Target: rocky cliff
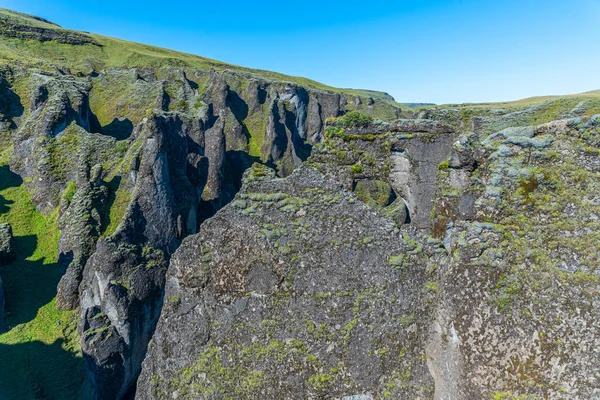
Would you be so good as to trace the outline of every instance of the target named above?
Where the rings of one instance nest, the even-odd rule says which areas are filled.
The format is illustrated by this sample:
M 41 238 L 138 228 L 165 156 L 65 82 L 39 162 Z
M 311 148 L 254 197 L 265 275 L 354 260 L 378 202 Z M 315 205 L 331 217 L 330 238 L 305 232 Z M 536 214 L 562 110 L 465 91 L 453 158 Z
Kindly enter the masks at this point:
M 226 65 L 216 61 L 69 30 L 39 19 L 0 9 L 0 42 L 4 47 L 0 67 L 0 222 L 12 222 L 17 234 L 8 241 L 17 260 L 7 259 L 0 271 L 8 285 L 6 306 L 11 330 L 0 338 L 0 354 L 23 342 L 58 343 L 57 348 L 38 353 L 68 355 L 73 374 L 60 374 L 29 363 L 22 368 L 33 398 L 151 399 L 156 398 L 333 398 L 356 399 L 393 398 L 479 399 L 484 398 L 592 398 L 599 395 L 598 308 L 598 174 L 600 170 L 600 99 L 593 94 L 506 104 L 429 106 L 419 110 L 400 106 L 384 93 L 334 89 L 309 80 Z M 28 398 L 1 373 L 0 398 Z M 44 279 L 21 279 L 15 268 L 32 268 Z M 0 332 L 3 328 L 4 297 L 0 288 Z
M 203 225 L 199 234 L 186 240 L 173 259 L 168 273 L 165 305 L 139 383 L 138 398 L 355 398 L 556 398 L 591 398 L 598 395 L 598 377 L 591 373 L 598 364 L 597 333 L 597 217 L 596 190 L 598 117 L 562 120 L 533 127 L 511 128 L 486 136 L 456 132 L 447 125 L 424 120 L 402 121 L 390 124 L 344 119 L 332 122 L 324 141 L 316 147 L 308 164 L 321 171 L 303 168 L 282 181 L 263 169 L 252 170 L 236 200 Z M 368 205 L 369 213 L 382 219 L 377 223 L 354 208 L 355 202 Z M 329 179 L 338 184 L 313 200 L 309 194 L 318 193 Z M 252 285 L 258 277 L 271 280 L 267 289 L 256 290 Z M 359 281 L 375 293 L 355 287 L 354 274 L 363 274 Z M 352 224 L 355 218 L 380 232 L 365 231 L 365 225 Z M 393 206 L 400 198 L 405 206 L 404 215 Z M 385 314 L 387 300 L 397 314 Z M 392 275 L 379 283 L 380 273 Z

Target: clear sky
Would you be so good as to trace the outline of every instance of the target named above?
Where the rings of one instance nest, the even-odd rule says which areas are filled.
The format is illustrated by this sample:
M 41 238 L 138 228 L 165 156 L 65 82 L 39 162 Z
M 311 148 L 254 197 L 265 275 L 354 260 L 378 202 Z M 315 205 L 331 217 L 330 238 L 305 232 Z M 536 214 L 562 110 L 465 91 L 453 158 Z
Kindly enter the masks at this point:
M 600 89 L 600 0 L 434 0 L 358 1 L 306 0 L 302 1 L 268 0 L 247 1 L 231 0 L 183 0 L 177 1 L 131 0 L 0 0 L 0 6 L 44 17 L 63 26 L 192 53 L 234 64 L 308 77 L 333 86 L 372 89 L 388 92 L 401 102 L 452 103 L 511 100 L 537 95 L 576 93 Z

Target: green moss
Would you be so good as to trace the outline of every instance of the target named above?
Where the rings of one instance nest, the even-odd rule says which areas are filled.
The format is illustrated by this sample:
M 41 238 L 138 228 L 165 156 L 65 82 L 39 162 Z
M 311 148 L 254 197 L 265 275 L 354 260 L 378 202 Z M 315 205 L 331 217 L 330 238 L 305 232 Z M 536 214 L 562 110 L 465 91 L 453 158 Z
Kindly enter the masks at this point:
M 382 208 L 387 206 L 391 203 L 393 196 L 393 191 L 390 185 L 385 182 L 377 180 L 361 180 L 356 183 L 354 191 L 358 199 L 366 204 L 376 208 Z
M 115 233 L 116 229 L 120 224 L 124 216 L 128 206 L 131 200 L 131 194 L 127 188 L 123 187 L 119 187 L 114 193 L 114 201 L 113 201 L 108 214 L 108 222 L 102 236 L 108 237 Z
M 363 172 L 363 166 L 359 163 L 355 164 L 350 167 L 351 172 L 355 174 L 359 174 Z
M 262 148 L 266 133 L 266 125 L 268 117 L 268 110 L 266 104 L 263 104 L 258 112 L 251 113 L 243 122 L 248 132 L 249 137 L 248 142 L 248 155 L 255 157 L 259 157 L 262 161 L 266 161 L 267 153 L 263 158 Z
M 69 181 L 65 190 L 63 193 L 63 197 L 66 201 L 70 203 L 72 200 L 74 196 L 76 191 L 76 187 L 75 182 L 71 181 Z
M 343 116 L 336 118 L 328 119 L 327 124 L 334 125 L 340 127 L 348 128 L 353 127 L 366 127 L 373 121 L 373 117 L 362 113 L 358 111 L 350 111 Z
M 334 376 L 333 376 L 329 374 L 315 374 L 310 377 L 308 381 L 308 384 L 315 389 L 320 390 L 326 389 L 334 380 Z
M 260 386 L 264 378 L 264 372 L 246 368 L 240 365 L 226 365 L 221 350 L 215 346 L 208 346 L 201 354 L 195 363 L 181 371 L 179 375 L 167 382 L 166 387 L 170 390 L 177 390 L 179 399 L 195 399 L 197 395 L 210 397 L 218 394 L 221 399 L 232 399 L 250 396 L 256 388 Z M 154 380 L 155 385 L 163 382 Z M 206 379 L 198 379 L 202 375 Z
M 449 169 L 449 159 L 447 159 L 438 165 L 438 169 L 441 171 L 448 171 Z
M 405 316 L 401 318 L 401 321 L 402 325 L 407 326 L 411 325 L 415 322 L 416 318 L 415 316 L 411 314 L 412 315 Z
M 525 395 L 527 394 L 516 394 L 509 392 L 498 392 L 493 394 L 491 397 L 494 400 L 531 400 L 535 398 L 536 397 Z
M 59 182 L 65 182 L 67 178 L 67 174 L 73 170 L 77 161 L 77 157 L 81 152 L 81 146 L 82 142 L 81 137 L 82 129 L 73 122 L 56 138 L 48 138 L 46 137 L 38 139 L 42 145 L 46 148 L 47 154 L 47 159 L 44 159 L 51 165 L 50 172 Z

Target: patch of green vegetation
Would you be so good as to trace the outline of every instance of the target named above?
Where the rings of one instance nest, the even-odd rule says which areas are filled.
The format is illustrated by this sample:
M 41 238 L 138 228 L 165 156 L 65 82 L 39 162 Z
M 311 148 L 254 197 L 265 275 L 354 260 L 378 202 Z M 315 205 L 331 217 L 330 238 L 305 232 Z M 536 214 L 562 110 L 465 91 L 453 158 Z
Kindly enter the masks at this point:
M 335 378 L 331 374 L 327 374 L 319 373 L 320 374 L 315 374 L 310 377 L 308 381 L 308 384 L 315 389 L 320 390 L 322 390 L 326 388 L 333 382 Z
M 108 222 L 102 236 L 106 237 L 110 236 L 115 233 L 123 218 L 126 212 L 128 206 L 131 200 L 131 193 L 127 188 L 123 187 L 119 187 L 114 193 L 114 201 L 113 201 L 108 214 Z
M 56 263 L 59 232 L 56 224 L 57 212 L 47 217 L 39 213 L 32 204 L 20 178 L 9 170 L 7 163 L 11 148 L 1 143 L 3 147 L 0 153 L 0 222 L 10 222 L 15 237 L 16 261 L 0 268 L 6 300 L 6 309 L 11 330 L 0 337 L 0 397 L 12 399 L 69 398 L 83 398 L 78 391 L 84 377 L 85 369 L 76 332 L 77 312 L 57 311 L 55 305 L 56 288 L 62 273 Z
M 92 89 L 89 96 L 90 108 L 97 118 L 102 127 L 106 127 L 115 121 L 116 118 L 127 118 L 133 126 L 141 122 L 143 118 L 151 115 L 156 99 L 160 92 L 159 86 L 140 80 L 134 79 L 131 71 L 112 71 L 93 79 Z
M 364 114 L 358 111 L 351 111 L 340 117 L 334 118 L 330 118 L 326 121 L 328 125 L 335 126 L 339 128 L 365 127 L 367 127 L 374 119 L 370 115 Z
M 443 161 L 443 162 L 439 164 L 438 169 L 438 170 L 443 171 L 448 171 L 449 169 L 449 158 Z
M 376 208 L 382 208 L 387 206 L 391 203 L 393 194 L 391 186 L 386 182 L 378 180 L 359 180 L 356 184 L 354 191 L 358 199 L 366 204 Z M 361 167 L 363 165 L 355 164 Z
M 69 181 L 66 188 L 63 193 L 63 198 L 70 204 L 76 192 L 76 187 L 75 182 L 71 181 Z
M 267 112 L 267 108 L 266 104 L 262 104 L 260 112 L 251 113 L 244 121 L 244 125 L 248 131 L 249 138 L 248 139 L 248 152 L 250 156 L 259 157 L 263 162 L 266 159 L 262 157 L 262 148 L 266 132 Z
M 351 172 L 355 174 L 359 174 L 363 172 L 364 170 L 363 166 L 359 163 L 356 163 L 350 167 Z
M 494 400 L 527 400 L 534 399 L 534 397 L 533 396 L 529 396 L 525 394 L 516 394 L 509 392 L 498 392 L 493 394 L 491 397 Z
M 47 151 L 48 161 L 51 166 L 50 170 L 53 176 L 59 181 L 64 182 L 67 178 L 67 173 L 73 170 L 77 159 L 77 155 L 81 153 L 82 145 L 81 133 L 84 130 L 73 122 L 56 138 L 48 138 L 38 139 L 45 142 L 45 147 Z
M 406 326 L 410 326 L 411 325 L 415 322 L 416 318 L 415 315 L 411 314 L 412 315 L 405 316 L 401 318 L 401 321 L 402 325 Z

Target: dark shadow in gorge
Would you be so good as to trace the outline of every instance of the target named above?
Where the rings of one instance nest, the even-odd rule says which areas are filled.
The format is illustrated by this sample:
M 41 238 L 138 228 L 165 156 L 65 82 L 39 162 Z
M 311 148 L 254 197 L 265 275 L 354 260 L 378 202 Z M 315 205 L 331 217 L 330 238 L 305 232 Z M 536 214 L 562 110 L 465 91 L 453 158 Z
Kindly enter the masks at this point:
M 49 345 L 38 341 L 8 345 L 0 344 L 0 394 L 0 398 L 4 400 L 47 399 L 82 399 L 81 386 L 85 372 L 85 365 L 82 358 L 75 353 L 67 349 L 62 338 Z
M 127 118 L 114 118 L 109 124 L 102 126 L 97 117 L 90 109 L 89 112 L 89 119 L 90 131 L 93 133 L 99 133 L 105 135 L 110 136 L 118 140 L 124 140 L 129 138 L 133 132 L 134 126 L 132 122 Z

